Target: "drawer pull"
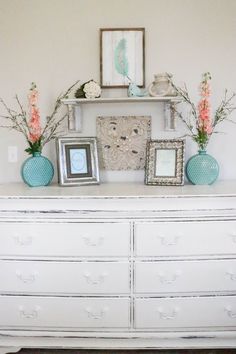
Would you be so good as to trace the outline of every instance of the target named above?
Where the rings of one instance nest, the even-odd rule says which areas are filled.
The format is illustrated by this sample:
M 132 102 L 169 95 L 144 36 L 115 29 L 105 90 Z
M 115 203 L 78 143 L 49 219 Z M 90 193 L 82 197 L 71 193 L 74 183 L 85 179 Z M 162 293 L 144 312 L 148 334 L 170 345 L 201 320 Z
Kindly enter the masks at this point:
M 233 243 L 236 243 L 236 234 L 234 233 L 230 233 L 229 235 L 231 238 Z
M 160 317 L 160 319 L 165 320 L 172 320 L 176 318 L 178 311 L 179 313 L 179 308 L 175 307 L 173 311 L 169 314 L 165 312 L 164 312 L 162 308 L 158 308 L 158 312 Z
M 163 272 L 158 272 L 158 276 L 160 279 L 161 283 L 166 284 L 171 284 L 175 282 L 176 282 L 177 278 L 181 275 L 181 272 L 177 270 L 174 274 L 170 276 L 166 276 Z
M 168 239 L 166 236 L 162 236 L 158 235 L 157 237 L 161 240 L 161 245 L 166 246 L 173 246 L 177 245 L 177 244 L 179 240 L 180 236 L 175 236 L 171 238 L 169 237 Z
M 236 312 L 233 312 L 230 306 L 226 306 L 228 307 L 225 307 L 225 312 L 226 310 L 227 314 L 229 317 L 234 319 L 235 317 L 236 319 Z
M 24 237 L 16 235 L 17 236 L 14 236 L 15 243 L 20 246 L 27 246 L 32 244 L 32 240 L 33 240 L 32 236 L 28 236 Z
M 19 309 L 20 316 L 25 319 L 34 319 L 38 318 L 39 312 L 39 307 L 37 307 L 33 310 L 30 312 L 26 312 L 22 306 L 20 306 Z
M 27 276 L 23 275 L 22 273 L 17 271 L 16 274 L 17 278 L 23 282 L 24 283 L 33 283 L 36 279 L 36 273 L 32 273 Z
M 104 241 L 104 237 L 103 236 L 96 238 L 98 239 L 93 239 L 89 237 L 86 236 L 82 238 L 84 239 L 86 245 L 92 247 L 97 247 L 103 245 Z
M 235 281 L 236 281 L 236 273 L 229 271 L 225 273 L 227 274 L 225 275 L 229 276 L 230 280 Z
M 91 274 L 87 272 L 87 273 L 84 274 L 84 276 L 86 279 L 87 283 L 92 285 L 96 285 L 100 284 L 104 282 L 105 278 L 105 277 L 109 274 L 105 272 L 95 278 L 93 278 Z
M 107 311 L 108 313 L 108 307 L 104 307 L 99 313 L 94 313 L 90 307 L 87 307 L 86 310 L 87 313 L 89 318 L 96 320 L 100 320 L 100 319 L 104 318 L 104 317 L 106 313 Z

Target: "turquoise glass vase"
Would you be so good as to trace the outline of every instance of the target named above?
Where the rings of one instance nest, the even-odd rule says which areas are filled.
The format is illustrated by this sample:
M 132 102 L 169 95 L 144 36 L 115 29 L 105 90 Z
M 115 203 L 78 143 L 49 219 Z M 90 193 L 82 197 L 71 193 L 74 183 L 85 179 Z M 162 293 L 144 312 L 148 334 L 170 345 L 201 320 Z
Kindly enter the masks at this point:
M 28 185 L 32 187 L 45 186 L 49 185 L 52 180 L 54 173 L 54 169 L 52 164 L 49 159 L 43 156 L 42 156 L 40 152 L 35 152 L 32 156 L 25 160 L 25 161 L 22 166 L 21 171 L 21 175 L 24 182 Z
M 186 165 L 186 175 L 188 179 L 192 184 L 199 185 L 209 185 L 214 183 L 218 177 L 219 173 L 219 166 L 215 158 L 208 154 L 207 154 L 205 150 L 199 150 L 197 154 L 191 157 L 188 161 Z

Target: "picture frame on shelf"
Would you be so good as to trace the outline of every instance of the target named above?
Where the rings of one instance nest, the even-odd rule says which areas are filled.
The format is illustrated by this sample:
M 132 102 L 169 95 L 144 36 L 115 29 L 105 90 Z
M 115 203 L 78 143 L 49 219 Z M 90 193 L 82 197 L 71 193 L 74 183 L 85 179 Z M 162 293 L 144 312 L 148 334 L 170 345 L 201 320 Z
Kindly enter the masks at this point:
M 149 185 L 170 186 L 180 186 L 184 184 L 184 168 L 185 146 L 185 139 L 170 139 L 168 140 L 149 140 L 147 143 L 146 161 L 145 176 L 145 184 Z
M 100 28 L 100 72 L 101 88 L 111 88 L 128 87 L 131 81 L 140 87 L 144 87 L 145 83 L 145 28 Z
M 58 171 L 59 184 L 63 186 L 98 184 L 100 183 L 99 174 L 98 158 L 97 145 L 97 139 L 94 137 L 61 137 L 57 139 Z

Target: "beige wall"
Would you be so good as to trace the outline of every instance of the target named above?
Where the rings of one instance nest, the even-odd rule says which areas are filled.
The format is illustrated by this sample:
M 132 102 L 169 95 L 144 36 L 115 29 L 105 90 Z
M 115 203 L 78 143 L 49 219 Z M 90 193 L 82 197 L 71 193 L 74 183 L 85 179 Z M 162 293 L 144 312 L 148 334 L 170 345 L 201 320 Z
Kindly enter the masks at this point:
M 91 78 L 99 81 L 99 27 L 146 27 L 146 83 L 150 83 L 155 73 L 166 71 L 174 73 L 176 83 L 186 82 L 194 100 L 198 100 L 197 86 L 203 71 L 212 72 L 212 104 L 213 110 L 222 96 L 225 87 L 236 92 L 236 0 L 230 0 L 96 0 L 0 0 L 0 96 L 5 98 L 9 105 L 13 106 L 13 96 L 17 92 L 25 105 L 27 92 L 31 82 L 35 80 L 40 91 L 40 105 L 42 117 L 49 113 L 57 95 L 78 79 L 83 82 Z M 84 135 L 95 135 L 95 116 L 103 114 L 151 114 L 153 118 L 153 137 L 166 137 L 171 135 L 163 132 L 162 108 L 152 104 L 140 106 L 90 106 L 84 113 Z M 0 182 L 20 180 L 19 171 L 22 162 L 26 156 L 24 152 L 25 144 L 21 135 L 1 129 L 0 134 Z M 208 149 L 219 161 L 221 169 L 220 179 L 236 178 L 235 148 L 236 134 L 236 125 L 225 123 L 219 128 L 227 134 L 213 136 Z M 19 152 L 18 163 L 7 163 L 7 152 L 10 145 L 17 145 Z M 104 174 L 103 179 L 123 178 L 142 179 L 143 173 L 135 174 Z M 44 152 L 55 162 L 55 147 L 52 143 Z M 187 148 L 187 157 L 196 151 L 195 145 L 188 139 Z M 183 135 L 183 132 L 179 126 L 179 132 L 170 136 Z M 121 93 L 116 91 L 105 95 Z M 233 116 L 236 122 L 236 111 Z

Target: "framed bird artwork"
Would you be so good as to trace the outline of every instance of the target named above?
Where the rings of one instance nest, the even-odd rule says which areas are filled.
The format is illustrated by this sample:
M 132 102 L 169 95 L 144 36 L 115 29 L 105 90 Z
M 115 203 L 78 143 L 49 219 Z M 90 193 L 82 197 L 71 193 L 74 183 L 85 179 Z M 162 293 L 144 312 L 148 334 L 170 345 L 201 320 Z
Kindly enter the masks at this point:
M 128 87 L 130 83 L 134 83 L 140 87 L 144 87 L 145 83 L 145 28 L 116 28 L 108 29 L 102 28 L 100 31 L 100 65 L 101 87 L 103 88 Z

